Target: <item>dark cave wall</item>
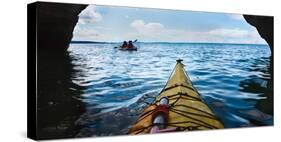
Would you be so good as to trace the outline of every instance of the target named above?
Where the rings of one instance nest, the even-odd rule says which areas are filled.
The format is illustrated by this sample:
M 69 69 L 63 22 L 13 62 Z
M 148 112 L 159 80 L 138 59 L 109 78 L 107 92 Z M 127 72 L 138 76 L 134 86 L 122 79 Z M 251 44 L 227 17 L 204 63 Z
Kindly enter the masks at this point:
M 37 4 L 36 2 L 37 12 L 37 21 L 38 27 L 37 25 L 38 43 L 38 48 L 40 51 L 43 50 L 48 52 L 52 52 L 60 54 L 65 53 L 71 40 L 73 35 L 72 33 L 77 22 L 78 22 L 79 16 L 78 18 L 79 13 L 87 7 L 87 5 L 75 4 L 50 3 L 38 2 Z
M 77 129 L 74 123 L 78 116 L 85 111 L 84 103 L 74 98 L 79 98 L 81 93 L 79 90 L 81 90 L 80 86 L 75 85 L 71 80 L 76 71 L 73 68 L 72 60 L 67 51 L 68 47 L 73 35 L 72 33 L 75 26 L 78 21 L 79 17 L 78 18 L 79 13 L 87 7 L 87 5 L 54 3 L 41 2 L 37 2 L 29 5 L 29 8 L 33 7 L 34 18 L 28 21 L 36 24 L 36 30 L 34 36 L 37 40 L 32 43 L 36 42 L 37 60 L 37 107 L 36 113 L 38 118 L 36 124 L 37 132 L 35 139 L 69 138 L 74 136 Z M 27 47 L 29 51 L 34 50 L 31 45 Z M 28 66 L 28 70 L 32 70 L 33 67 Z M 28 82 L 32 82 L 29 77 Z M 28 38 L 32 33 L 30 31 Z M 74 90 L 69 89 L 74 87 Z
M 251 25 L 255 27 L 262 38 L 267 42 L 270 47 L 270 48 L 273 53 L 274 39 L 274 33 L 273 35 L 274 29 L 273 31 L 274 26 L 273 21 L 273 17 L 269 16 L 261 16 L 247 15 L 243 15 L 246 21 Z
M 273 92 L 274 88 L 274 18 L 270 16 L 259 16 L 247 15 L 243 15 L 246 21 L 251 25 L 255 27 L 260 35 L 268 44 L 271 50 L 270 63 L 268 70 L 269 71 L 271 75 L 271 79 L 267 82 L 266 99 L 262 99 L 257 102 L 256 107 L 268 114 L 270 114 L 274 116 L 274 91 Z

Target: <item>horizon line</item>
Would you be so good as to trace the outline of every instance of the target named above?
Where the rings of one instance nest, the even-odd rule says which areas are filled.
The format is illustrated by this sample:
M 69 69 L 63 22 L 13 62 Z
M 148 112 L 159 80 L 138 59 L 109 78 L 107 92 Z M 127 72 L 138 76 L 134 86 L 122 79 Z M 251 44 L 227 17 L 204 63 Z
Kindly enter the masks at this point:
M 138 43 L 174 43 L 191 44 L 224 44 L 241 45 L 264 45 L 268 46 L 268 44 L 266 43 L 236 43 L 220 42 L 195 42 L 179 41 L 138 41 Z M 121 43 L 124 41 L 99 41 L 83 40 L 71 40 L 71 42 L 69 43 L 76 44 L 100 44 L 105 43 L 103 44 L 117 43 Z

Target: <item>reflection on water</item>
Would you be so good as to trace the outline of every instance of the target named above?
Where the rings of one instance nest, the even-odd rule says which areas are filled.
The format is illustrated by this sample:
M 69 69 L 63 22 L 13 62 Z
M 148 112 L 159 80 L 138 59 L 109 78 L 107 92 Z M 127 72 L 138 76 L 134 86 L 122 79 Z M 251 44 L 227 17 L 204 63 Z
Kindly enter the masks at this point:
M 73 74 L 77 74 L 79 70 L 74 70 L 71 61 L 73 60 L 68 54 L 62 55 L 57 55 L 53 53 L 47 53 L 47 51 L 42 51 L 38 52 L 38 63 L 37 67 L 38 73 L 38 81 L 37 110 L 37 128 L 38 138 L 42 139 L 65 138 L 69 138 L 74 136 L 79 130 L 75 122 L 79 117 L 85 110 L 84 104 L 79 99 L 81 92 L 84 88 L 72 82 L 72 78 Z M 49 55 L 53 55 L 50 59 Z
M 75 122 L 75 125 L 80 128 L 75 137 L 96 136 L 102 136 L 126 134 L 131 125 L 135 122 L 139 114 L 147 105 L 153 101 L 165 84 L 175 64 L 175 59 L 182 58 L 185 68 L 193 83 L 204 99 L 224 124 L 226 128 L 255 126 L 264 125 L 272 125 L 273 121 L 273 96 L 270 66 L 270 51 L 268 47 L 264 45 L 242 45 L 220 44 L 198 44 L 154 43 L 140 43 L 138 51 L 122 51 L 113 48 L 117 44 L 72 44 L 69 49 L 70 57 L 74 59 L 72 62 L 76 71 L 72 76 L 72 82 L 82 87 L 80 99 L 85 104 L 86 110 Z
M 250 79 L 248 79 L 241 81 L 241 87 L 242 87 L 241 91 L 246 92 L 251 92 L 259 94 L 264 98 L 259 100 L 258 100 L 254 109 L 245 113 L 248 113 L 246 114 L 252 122 L 253 123 L 257 125 L 273 125 L 273 89 L 272 72 L 269 63 L 271 64 L 270 58 L 261 58 L 255 60 L 255 64 L 248 70 L 251 71 L 257 71 L 262 73 L 259 77 L 255 76 L 250 76 Z M 264 64 L 267 66 L 262 66 L 260 65 Z

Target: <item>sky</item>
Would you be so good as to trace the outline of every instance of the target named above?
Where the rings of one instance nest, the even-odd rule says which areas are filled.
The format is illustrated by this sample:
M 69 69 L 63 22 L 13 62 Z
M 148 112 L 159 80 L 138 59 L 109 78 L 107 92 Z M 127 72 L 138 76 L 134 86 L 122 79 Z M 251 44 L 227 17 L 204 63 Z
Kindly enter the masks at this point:
M 72 40 L 91 41 L 120 42 L 126 40 L 133 40 L 138 39 L 138 41 L 147 42 L 197 42 L 220 43 L 233 43 L 256 44 L 266 44 L 266 42 L 261 38 L 256 29 L 256 28 L 248 24 L 245 20 L 242 15 L 238 14 L 220 13 L 197 12 L 193 11 L 173 10 L 154 9 L 146 8 L 136 8 L 124 7 L 106 6 L 90 5 L 80 13 L 78 22 L 74 30 L 74 35 Z

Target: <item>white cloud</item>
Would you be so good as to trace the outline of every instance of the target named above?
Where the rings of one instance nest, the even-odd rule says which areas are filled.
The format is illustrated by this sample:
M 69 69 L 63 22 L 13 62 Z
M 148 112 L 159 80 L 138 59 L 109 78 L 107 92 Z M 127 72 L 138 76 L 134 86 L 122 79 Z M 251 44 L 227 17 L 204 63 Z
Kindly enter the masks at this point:
M 188 31 L 176 29 L 170 29 L 164 28 L 164 26 L 160 24 L 150 24 L 146 23 L 140 22 L 134 22 L 133 26 L 136 28 L 136 32 L 123 33 L 122 36 L 115 36 L 112 34 L 106 34 L 109 32 L 101 32 L 105 29 L 96 29 L 81 27 L 77 26 L 74 31 L 74 40 L 82 40 L 105 41 L 120 41 L 125 40 L 138 39 L 141 41 L 158 41 L 181 42 L 203 42 L 226 43 L 237 43 L 260 44 L 265 44 L 265 42 L 255 30 L 249 31 L 238 29 L 216 29 L 209 31 L 204 31 L 200 32 L 196 31 Z
M 92 5 L 89 6 L 84 10 L 80 13 L 79 18 L 79 23 L 83 24 L 94 23 L 101 21 L 103 18 L 101 14 L 96 11 L 94 6 Z
M 117 37 L 111 34 L 107 34 L 106 32 L 103 32 L 110 29 L 102 27 L 91 28 L 79 25 L 75 27 L 73 34 L 74 35 L 72 40 L 91 41 L 119 41 L 123 40 L 122 37 Z
M 135 20 L 131 23 L 131 27 L 132 27 L 136 30 L 141 34 L 145 35 L 158 34 L 164 31 L 165 30 L 164 26 L 160 23 L 153 22 L 147 23 L 146 23 L 142 20 Z
M 256 30 L 257 29 L 250 30 L 252 31 L 240 29 L 236 28 L 237 29 L 218 29 L 212 30 L 207 33 L 205 33 L 209 36 L 216 36 L 214 37 L 220 38 L 221 42 L 236 43 L 241 43 L 258 44 L 264 44 L 265 42 L 260 36 Z
M 146 23 L 142 20 L 136 20 L 131 23 L 131 27 L 133 27 L 137 32 L 135 33 L 135 37 L 139 38 L 146 41 L 166 41 L 187 42 L 215 42 L 224 43 L 222 42 L 231 43 L 251 43 L 255 44 L 260 43 L 265 43 L 264 41 L 259 35 L 255 29 L 254 29 L 250 31 L 237 28 L 232 29 L 224 28 L 215 29 L 207 31 L 187 31 L 180 29 L 175 29 L 167 28 L 162 24 L 161 23 L 149 22 Z
M 74 30 L 74 36 L 73 40 L 88 40 L 99 39 L 103 38 L 103 35 L 99 34 L 99 32 L 91 28 L 91 29 L 79 27 L 80 26 L 76 26 Z
M 247 36 L 249 33 L 250 32 L 246 30 L 236 29 L 216 29 L 209 31 L 207 34 L 214 36 L 227 37 L 237 38 Z
M 244 17 L 242 15 L 238 14 L 231 14 L 229 15 L 231 19 L 238 20 L 244 20 Z
M 206 31 L 189 31 L 181 29 L 173 28 L 169 28 L 165 27 L 162 23 L 156 22 L 145 22 L 139 19 L 131 22 L 130 25 L 134 30 L 133 32 L 123 32 L 121 36 L 116 36 L 116 34 L 112 34 L 111 30 L 107 27 L 99 26 L 95 26 L 94 29 L 85 25 L 79 22 L 74 31 L 74 40 L 83 40 L 106 41 L 118 41 L 134 39 L 138 39 L 141 41 L 159 41 L 180 42 L 206 42 L 229 43 L 238 43 L 261 44 L 267 43 L 262 39 L 258 33 L 255 28 L 250 29 L 248 30 L 236 28 L 222 28 L 214 29 Z

